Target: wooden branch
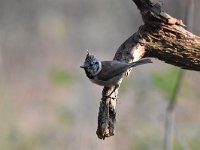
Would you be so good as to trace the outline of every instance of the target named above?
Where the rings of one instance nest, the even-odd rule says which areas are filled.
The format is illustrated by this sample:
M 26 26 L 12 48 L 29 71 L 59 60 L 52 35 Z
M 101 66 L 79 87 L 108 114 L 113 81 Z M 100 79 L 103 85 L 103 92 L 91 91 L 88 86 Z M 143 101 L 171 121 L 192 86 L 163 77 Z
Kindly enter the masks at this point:
M 174 65 L 189 70 L 200 71 L 200 37 L 197 36 L 184 29 L 184 25 L 181 20 L 172 17 L 166 13 L 161 10 L 161 5 L 158 3 L 153 3 L 149 0 L 133 0 L 137 6 L 141 13 L 145 25 L 140 26 L 139 30 L 126 40 L 118 49 L 115 55 L 114 59 L 123 62 L 129 62 L 136 61 L 144 57 L 153 57 L 166 62 L 166 63 Z M 102 99 L 100 103 L 98 121 L 97 135 L 101 140 L 114 135 L 114 128 L 115 122 L 116 112 L 115 108 L 117 99 L 118 91 L 118 87 L 112 95 L 111 94 L 112 99 L 107 97 L 114 87 L 108 88 L 104 87 L 102 94 Z M 128 70 L 124 75 L 128 76 L 131 70 Z
M 138 34 L 141 36 L 142 43 L 145 47 L 145 56 L 148 57 L 153 57 L 166 62 L 166 63 L 174 65 L 182 68 L 185 69 L 197 71 L 200 71 L 200 38 L 194 35 L 186 30 L 182 27 L 175 25 L 163 25 L 155 28 L 153 25 L 154 24 L 150 25 L 144 24 L 146 25 L 141 26 Z

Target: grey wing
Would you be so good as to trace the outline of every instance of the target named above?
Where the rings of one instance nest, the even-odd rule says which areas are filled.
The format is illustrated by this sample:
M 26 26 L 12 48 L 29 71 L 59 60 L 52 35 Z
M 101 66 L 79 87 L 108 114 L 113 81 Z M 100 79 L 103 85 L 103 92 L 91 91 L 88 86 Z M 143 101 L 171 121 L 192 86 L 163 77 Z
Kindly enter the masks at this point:
M 102 69 L 98 75 L 98 78 L 104 81 L 106 81 L 112 78 L 122 74 L 125 71 L 129 68 L 129 64 L 125 63 L 122 63 L 118 61 L 103 61 L 102 64 Z

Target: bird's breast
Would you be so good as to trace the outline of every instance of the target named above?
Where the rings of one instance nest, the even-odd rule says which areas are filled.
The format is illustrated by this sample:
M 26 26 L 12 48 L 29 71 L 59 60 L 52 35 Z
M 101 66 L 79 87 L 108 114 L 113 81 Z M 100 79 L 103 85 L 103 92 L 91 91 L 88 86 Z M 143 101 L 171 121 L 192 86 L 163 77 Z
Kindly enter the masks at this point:
M 117 85 L 119 81 L 121 78 L 121 76 L 117 76 L 115 77 L 105 81 L 98 79 L 95 77 L 94 79 L 90 79 L 90 81 L 98 85 L 103 86 L 109 87 Z

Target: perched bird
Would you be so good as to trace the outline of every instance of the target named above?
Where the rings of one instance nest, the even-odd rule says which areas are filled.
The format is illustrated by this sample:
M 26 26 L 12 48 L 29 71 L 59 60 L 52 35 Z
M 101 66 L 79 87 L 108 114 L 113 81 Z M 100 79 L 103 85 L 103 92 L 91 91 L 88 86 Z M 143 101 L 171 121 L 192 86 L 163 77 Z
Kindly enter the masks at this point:
M 90 81 L 101 86 L 109 87 L 114 86 L 115 86 L 114 90 L 110 94 L 110 95 L 114 92 L 117 87 L 119 87 L 119 82 L 123 75 L 126 70 L 130 68 L 145 64 L 150 63 L 152 63 L 153 62 L 149 59 L 142 59 L 138 61 L 130 63 L 125 63 L 117 61 L 100 61 L 92 55 L 89 54 L 89 51 L 86 56 L 84 64 L 81 66 L 80 67 L 84 69 L 87 77 L 91 80 Z

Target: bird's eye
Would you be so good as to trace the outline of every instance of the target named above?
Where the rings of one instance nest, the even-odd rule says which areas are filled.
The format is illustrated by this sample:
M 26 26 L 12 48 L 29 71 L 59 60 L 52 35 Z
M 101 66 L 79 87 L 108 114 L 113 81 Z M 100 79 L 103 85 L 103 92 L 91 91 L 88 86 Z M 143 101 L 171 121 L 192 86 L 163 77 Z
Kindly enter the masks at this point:
M 95 62 L 96 65 L 98 65 L 98 62 Z

